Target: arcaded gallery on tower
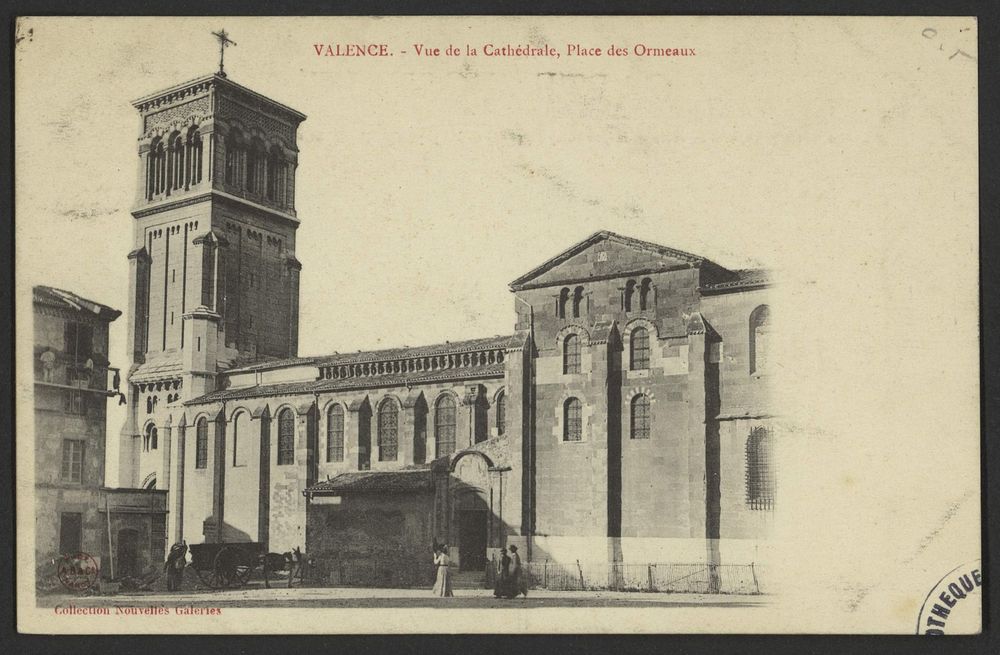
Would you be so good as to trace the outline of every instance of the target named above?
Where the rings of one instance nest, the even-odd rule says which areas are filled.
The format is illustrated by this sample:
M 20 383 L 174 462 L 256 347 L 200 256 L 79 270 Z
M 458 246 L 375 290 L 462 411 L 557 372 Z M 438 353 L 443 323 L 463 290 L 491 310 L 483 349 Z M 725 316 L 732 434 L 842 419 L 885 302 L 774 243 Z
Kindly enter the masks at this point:
M 298 357 L 299 277 L 303 268 L 296 253 L 295 178 L 301 113 L 214 73 L 134 101 L 141 119 L 133 247 L 130 255 L 128 416 L 120 437 L 120 484 L 168 491 L 167 541 L 253 541 L 276 553 L 303 547 L 324 579 L 336 584 L 419 584 L 412 560 L 436 544 L 447 544 L 460 570 L 481 572 L 500 547 L 515 544 L 526 562 L 593 570 L 613 564 L 689 564 L 707 566 L 760 562 L 769 531 L 776 487 L 772 453 L 774 411 L 768 391 L 769 277 L 763 270 L 729 270 L 697 255 L 605 231 L 593 234 L 510 283 L 514 327 L 504 336 L 347 354 Z

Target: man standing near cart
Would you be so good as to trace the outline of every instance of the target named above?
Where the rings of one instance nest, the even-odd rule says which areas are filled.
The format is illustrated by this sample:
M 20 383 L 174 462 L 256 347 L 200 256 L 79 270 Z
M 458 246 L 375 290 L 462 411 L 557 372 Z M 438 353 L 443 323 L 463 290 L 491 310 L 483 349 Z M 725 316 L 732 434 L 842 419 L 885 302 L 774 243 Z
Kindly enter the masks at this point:
M 179 591 L 182 585 L 184 569 L 186 565 L 186 556 L 188 549 L 186 542 L 182 541 L 174 544 L 171 547 L 164 566 L 167 578 L 167 591 Z

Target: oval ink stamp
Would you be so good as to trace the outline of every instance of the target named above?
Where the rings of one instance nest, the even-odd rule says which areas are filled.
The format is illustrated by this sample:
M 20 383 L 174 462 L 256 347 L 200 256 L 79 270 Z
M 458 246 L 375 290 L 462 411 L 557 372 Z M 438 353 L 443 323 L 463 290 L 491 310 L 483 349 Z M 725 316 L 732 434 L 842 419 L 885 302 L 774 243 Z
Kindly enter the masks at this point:
M 975 560 L 955 568 L 940 579 L 931 590 L 921 607 L 915 633 L 930 635 L 959 634 L 975 634 L 981 632 L 982 610 L 982 593 L 983 579 L 981 560 Z
M 83 591 L 90 588 L 96 583 L 99 572 L 99 567 L 95 559 L 89 554 L 81 552 L 71 555 L 65 555 L 58 561 L 57 570 L 57 576 L 64 587 L 73 591 Z

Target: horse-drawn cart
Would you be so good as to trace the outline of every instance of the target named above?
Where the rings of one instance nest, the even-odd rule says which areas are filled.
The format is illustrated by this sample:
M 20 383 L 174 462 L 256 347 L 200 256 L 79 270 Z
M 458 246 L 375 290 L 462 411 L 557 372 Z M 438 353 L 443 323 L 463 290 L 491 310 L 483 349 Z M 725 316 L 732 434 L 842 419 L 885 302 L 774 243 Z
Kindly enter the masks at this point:
M 210 588 L 219 589 L 245 586 L 252 572 L 262 562 L 262 556 L 266 554 L 266 544 L 254 542 L 246 543 L 213 543 L 193 544 L 189 546 L 191 554 L 191 565 L 201 582 Z

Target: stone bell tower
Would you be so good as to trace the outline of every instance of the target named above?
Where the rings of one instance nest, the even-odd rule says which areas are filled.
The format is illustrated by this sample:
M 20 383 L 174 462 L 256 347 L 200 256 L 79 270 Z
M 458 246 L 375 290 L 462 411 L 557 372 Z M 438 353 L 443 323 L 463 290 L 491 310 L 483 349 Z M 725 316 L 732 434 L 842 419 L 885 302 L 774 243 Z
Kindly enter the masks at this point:
M 123 486 L 170 486 L 169 433 L 178 429 L 178 411 L 184 401 L 214 390 L 218 371 L 258 359 L 295 357 L 298 345 L 299 263 L 295 256 L 295 237 L 299 222 L 295 208 L 295 175 L 297 163 L 297 128 L 306 116 L 228 79 L 221 71 L 143 97 L 133 102 L 140 118 L 135 206 L 133 210 L 133 248 L 129 255 L 128 343 L 131 356 L 129 414 L 121 437 L 120 482 Z

